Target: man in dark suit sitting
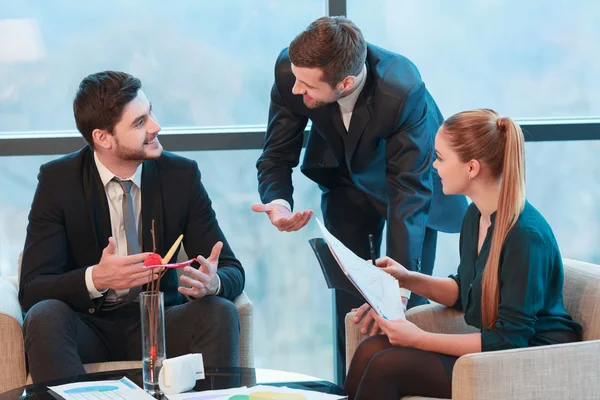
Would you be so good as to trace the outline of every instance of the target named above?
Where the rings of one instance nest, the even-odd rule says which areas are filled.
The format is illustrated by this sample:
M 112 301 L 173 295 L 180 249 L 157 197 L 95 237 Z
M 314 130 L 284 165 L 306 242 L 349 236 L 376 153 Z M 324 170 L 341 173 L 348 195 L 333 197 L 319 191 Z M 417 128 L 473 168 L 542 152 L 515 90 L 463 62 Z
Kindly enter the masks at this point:
M 25 349 L 32 380 L 36 382 L 85 373 L 83 363 L 141 359 L 140 309 L 136 299 L 143 286 L 159 277 L 155 272 L 152 276 L 140 263 L 153 251 L 152 226 L 153 220 L 157 254 L 164 256 L 181 233 L 187 254 L 195 256 L 200 268 L 187 267 L 179 280 L 175 269 L 168 270 L 162 279 L 160 287 L 165 299 L 166 354 L 168 358 L 201 351 L 206 366 L 238 366 L 239 318 L 232 300 L 244 289 L 244 270 L 229 246 L 219 226 L 208 195 L 202 183 L 196 162 L 164 151 L 158 139 L 160 127 L 138 79 L 126 73 L 107 71 L 88 76 L 81 83 L 73 104 L 76 125 L 88 144 L 85 148 L 41 166 L 30 214 L 20 279 L 19 300 L 27 312 L 24 325 Z
M 267 213 L 272 223 L 281 231 L 295 231 L 306 225 L 312 215 L 312 210 L 293 212 L 291 169 L 298 165 L 308 120 L 313 123 L 307 137 L 302 172 L 319 185 L 322 191 L 321 207 L 326 227 L 348 247 L 365 260 L 370 258 L 368 235 L 373 233 L 378 256 L 384 224 L 387 223 L 387 254 L 407 268 L 432 275 L 438 232 L 459 232 L 467 204 L 464 196 L 443 196 L 440 178 L 432 167 L 434 159 L 434 137 L 443 120 L 442 114 L 426 88 L 415 65 L 407 58 L 367 43 L 358 27 L 344 17 L 323 17 L 314 22 L 280 53 L 275 66 L 275 82 L 272 89 L 268 125 L 263 152 L 257 163 L 259 188 L 262 204 L 253 205 L 254 211 Z M 344 316 L 349 310 L 362 304 L 361 299 L 341 291 L 335 291 L 338 349 L 338 371 L 344 371 Z M 424 298 L 404 292 L 409 307 L 425 303 Z M 364 320 L 365 327 L 375 334 L 379 328 Z M 367 315 L 368 305 L 363 305 L 360 314 Z

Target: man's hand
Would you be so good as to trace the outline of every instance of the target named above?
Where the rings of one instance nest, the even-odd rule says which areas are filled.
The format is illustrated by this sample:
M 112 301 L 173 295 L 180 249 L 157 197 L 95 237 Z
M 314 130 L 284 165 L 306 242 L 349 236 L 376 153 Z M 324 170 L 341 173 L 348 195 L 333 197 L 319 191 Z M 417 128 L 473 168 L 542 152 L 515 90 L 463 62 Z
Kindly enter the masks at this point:
M 184 268 L 184 272 L 188 275 L 182 275 L 180 279 L 182 283 L 190 287 L 179 286 L 178 291 L 183 294 L 195 298 L 201 298 L 208 295 L 216 295 L 219 283 L 218 277 L 216 273 L 219 261 L 220 253 L 224 244 L 219 241 L 214 246 L 208 259 L 198 255 L 196 259 L 200 266 L 199 270 L 189 266 Z
M 159 270 L 154 268 L 152 271 L 143 268 L 143 262 L 151 253 L 147 252 L 133 255 L 123 256 L 115 255 L 116 245 L 114 238 L 110 237 L 107 247 L 103 250 L 101 260 L 92 270 L 92 280 L 95 288 L 99 291 L 103 291 L 107 289 L 121 290 L 133 288 L 150 282 L 157 279 Z
M 355 324 L 361 323 L 361 327 L 360 330 L 362 334 L 368 334 L 368 336 L 372 336 L 377 335 L 382 333 L 378 324 L 374 319 L 372 314 L 370 305 L 367 302 L 357 309 L 353 309 L 352 311 L 356 312 L 354 319 Z
M 279 231 L 291 232 L 296 231 L 304 227 L 310 220 L 313 214 L 313 210 L 306 210 L 302 212 L 297 212 L 293 213 L 283 205 L 270 203 L 268 204 L 256 204 L 252 205 L 252 210 L 259 213 L 263 212 L 267 214 L 272 224 L 279 229 Z

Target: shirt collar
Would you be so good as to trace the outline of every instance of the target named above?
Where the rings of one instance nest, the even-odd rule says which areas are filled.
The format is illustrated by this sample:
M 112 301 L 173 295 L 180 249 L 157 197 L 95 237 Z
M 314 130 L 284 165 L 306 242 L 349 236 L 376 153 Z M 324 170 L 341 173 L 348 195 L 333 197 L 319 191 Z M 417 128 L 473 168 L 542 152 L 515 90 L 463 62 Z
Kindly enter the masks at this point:
M 354 108 L 359 96 L 363 89 L 367 80 L 366 65 L 364 65 L 361 73 L 365 73 L 362 81 L 359 85 L 357 89 L 349 95 L 341 98 L 337 100 L 338 103 L 342 109 L 346 112 L 353 112 Z
M 137 168 L 135 174 L 131 177 L 127 177 L 123 178 L 117 176 L 113 173 L 105 166 L 101 162 L 98 157 L 96 152 L 94 152 L 94 160 L 100 176 L 102 183 L 104 187 L 116 177 L 122 180 L 130 180 L 139 188 L 141 188 L 141 169 L 142 163 Z
M 493 226 L 495 223 L 496 218 L 497 214 L 497 210 L 490 215 L 490 219 L 491 225 L 489 226 Z M 481 217 L 481 213 L 479 209 L 476 207 L 475 207 L 477 211 L 478 215 L 478 217 Z

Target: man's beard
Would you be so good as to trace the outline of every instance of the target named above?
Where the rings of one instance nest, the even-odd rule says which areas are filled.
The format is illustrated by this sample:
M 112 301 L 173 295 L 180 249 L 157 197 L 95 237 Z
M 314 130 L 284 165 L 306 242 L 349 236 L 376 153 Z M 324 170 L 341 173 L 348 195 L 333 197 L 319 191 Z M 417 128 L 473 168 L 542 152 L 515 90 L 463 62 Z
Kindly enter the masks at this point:
M 305 101 L 304 103 L 307 108 L 312 109 L 316 109 L 327 105 L 331 103 L 329 102 L 320 101 L 316 101 L 309 104 L 308 105 Z
M 303 101 L 306 107 L 310 109 L 316 109 L 334 103 L 340 98 L 341 98 L 342 93 L 340 92 L 336 92 L 336 96 L 335 94 L 332 99 L 327 101 L 315 101 L 309 104 L 307 104 L 303 97 Z
M 138 149 L 126 148 L 120 145 L 117 139 L 115 153 L 118 158 L 123 161 L 129 161 L 142 162 L 147 160 L 151 160 L 159 158 L 162 152 L 162 147 L 160 143 L 158 144 L 161 151 L 156 154 L 147 152 L 143 147 Z

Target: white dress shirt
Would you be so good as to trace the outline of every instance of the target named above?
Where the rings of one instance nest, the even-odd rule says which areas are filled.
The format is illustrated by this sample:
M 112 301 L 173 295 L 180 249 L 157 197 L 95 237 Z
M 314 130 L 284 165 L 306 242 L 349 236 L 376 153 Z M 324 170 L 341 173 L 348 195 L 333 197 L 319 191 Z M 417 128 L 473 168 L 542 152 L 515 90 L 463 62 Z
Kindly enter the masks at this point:
M 366 65 L 364 65 L 361 74 L 363 74 L 363 78 L 356 90 L 350 94 L 337 100 L 342 116 L 343 122 L 347 132 L 348 132 L 353 111 L 359 96 L 363 89 L 365 85 L 367 79 L 366 72 Z
M 116 244 L 116 255 L 123 256 L 127 256 L 127 241 L 123 217 L 123 208 L 122 204 L 123 196 L 123 190 L 120 184 L 112 179 L 115 177 L 124 180 L 131 180 L 133 184 L 130 191 L 133 201 L 133 211 L 135 220 L 136 230 L 138 230 L 141 212 L 141 163 L 136 170 L 135 174 L 131 177 L 118 177 L 102 164 L 98 158 L 96 153 L 94 153 L 94 160 L 104 187 L 108 203 L 112 232 L 112 236 L 115 240 Z M 99 292 L 93 283 L 92 276 L 93 266 L 87 268 L 85 276 L 86 280 L 86 284 L 91 300 L 100 297 L 107 291 Z M 118 290 L 109 289 L 107 296 L 107 301 L 113 302 L 126 296 L 129 291 L 128 289 Z

